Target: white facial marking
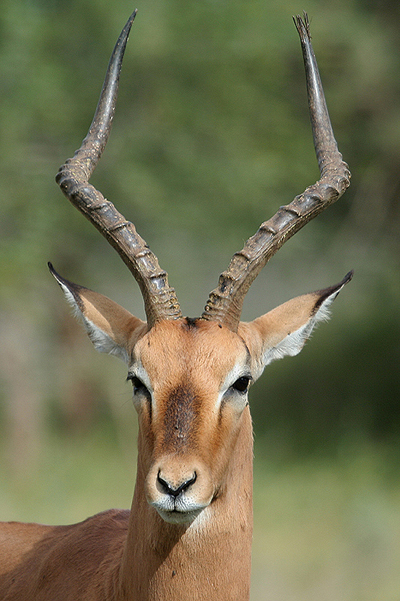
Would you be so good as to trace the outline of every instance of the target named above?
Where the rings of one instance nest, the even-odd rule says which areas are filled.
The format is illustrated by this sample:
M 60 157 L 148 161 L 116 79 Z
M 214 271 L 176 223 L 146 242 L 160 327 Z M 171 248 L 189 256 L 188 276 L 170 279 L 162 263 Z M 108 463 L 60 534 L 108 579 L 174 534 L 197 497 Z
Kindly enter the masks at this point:
M 251 380 L 252 378 L 249 366 L 241 358 L 228 373 L 223 383 L 219 392 L 216 405 L 216 409 L 219 410 L 224 396 L 227 392 L 238 379 L 242 377 L 247 377 Z
M 149 392 L 153 395 L 153 390 L 150 379 L 147 373 L 140 360 L 139 360 L 130 366 L 129 371 L 129 375 L 135 376 L 145 385 Z

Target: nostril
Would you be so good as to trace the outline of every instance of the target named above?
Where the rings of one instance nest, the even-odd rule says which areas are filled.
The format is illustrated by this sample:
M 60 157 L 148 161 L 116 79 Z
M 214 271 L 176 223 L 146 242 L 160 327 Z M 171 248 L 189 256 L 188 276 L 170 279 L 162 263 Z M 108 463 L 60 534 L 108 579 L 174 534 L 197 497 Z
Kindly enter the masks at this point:
M 157 476 L 157 480 L 165 493 L 173 497 L 177 497 L 179 494 L 187 489 L 193 484 L 194 484 L 197 479 L 197 474 L 195 471 L 190 478 L 186 480 L 178 486 L 169 482 L 161 476 L 161 471 L 160 469 Z
M 161 477 L 161 472 L 159 471 L 157 476 L 157 480 L 161 486 L 163 490 L 163 492 L 170 494 L 170 490 L 172 490 L 171 488 L 165 479 Z
M 178 490 L 179 491 L 177 494 L 180 492 L 185 490 L 195 483 L 197 479 L 197 474 L 198 473 L 194 472 L 191 478 L 190 478 L 183 483 L 181 485 Z

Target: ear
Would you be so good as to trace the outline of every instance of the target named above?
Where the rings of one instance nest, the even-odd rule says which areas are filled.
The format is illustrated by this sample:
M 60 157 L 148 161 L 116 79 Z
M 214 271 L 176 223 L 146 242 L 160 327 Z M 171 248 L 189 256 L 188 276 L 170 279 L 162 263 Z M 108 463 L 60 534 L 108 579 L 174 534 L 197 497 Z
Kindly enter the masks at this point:
M 60 286 L 68 302 L 73 308 L 76 315 L 81 319 L 88 334 L 95 348 L 100 352 L 116 355 L 128 365 L 132 349 L 137 341 L 147 330 L 147 323 L 134 316 L 116 303 L 104 296 L 91 290 L 74 284 L 63 278 L 55 271 L 49 262 L 50 271 Z
M 330 306 L 341 290 L 353 278 L 353 272 L 349 272 L 340 283 L 325 289 L 295 298 L 281 305 L 250 323 L 241 323 L 238 332 L 249 347 L 251 355 L 256 359 L 256 378 L 261 374 L 265 366 L 276 359 L 282 358 L 287 355 L 294 356 L 300 352 L 317 323 L 328 319 Z

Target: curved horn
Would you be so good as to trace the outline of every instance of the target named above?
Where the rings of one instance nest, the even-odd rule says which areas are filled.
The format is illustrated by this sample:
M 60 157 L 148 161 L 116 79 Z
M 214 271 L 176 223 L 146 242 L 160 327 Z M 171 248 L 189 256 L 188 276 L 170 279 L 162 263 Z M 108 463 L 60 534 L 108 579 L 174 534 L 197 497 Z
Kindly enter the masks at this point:
M 341 197 L 350 184 L 350 174 L 347 164 L 343 161 L 333 134 L 317 64 L 311 43 L 308 17 L 304 12 L 304 21 L 299 15 L 293 18 L 300 37 L 305 67 L 309 108 L 316 154 L 322 179 L 315 184 L 307 188 L 304 193 L 296 197 L 289 205 L 281 207 L 271 219 L 263 223 L 254 236 L 248 239 L 243 249 L 234 255 L 227 270 L 220 275 L 218 287 L 211 292 L 202 315 L 202 319 L 219 321 L 235 332 L 238 328 L 244 297 L 251 284 L 263 267 L 284 243 L 308 222 Z
M 150 250 L 146 243 L 138 234 L 133 224 L 125 219 L 108 200 L 88 182 L 102 154 L 109 136 L 117 98 L 119 79 L 123 58 L 131 27 L 136 15 L 135 10 L 127 22 L 119 37 L 110 60 L 97 108 L 87 135 L 73 157 L 60 168 L 56 180 L 64 193 L 75 207 L 79 209 L 104 236 L 115 249 L 126 264 L 139 284 L 143 296 L 147 320 L 150 327 L 162 319 L 176 319 L 182 316 L 174 289 L 169 287 L 166 272 L 160 269 L 157 258 Z

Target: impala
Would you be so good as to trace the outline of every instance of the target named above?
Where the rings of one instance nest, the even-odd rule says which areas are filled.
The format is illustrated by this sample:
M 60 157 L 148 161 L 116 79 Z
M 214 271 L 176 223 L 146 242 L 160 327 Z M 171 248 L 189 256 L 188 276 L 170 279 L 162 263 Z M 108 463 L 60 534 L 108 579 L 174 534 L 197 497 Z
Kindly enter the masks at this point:
M 327 316 L 328 308 L 343 286 L 353 277 L 351 272 L 338 284 L 291 300 L 249 323 L 239 322 L 245 293 L 264 265 L 288 238 L 343 194 L 349 184 L 350 173 L 338 150 L 331 127 L 315 58 L 311 44 L 307 15 L 294 19 L 300 38 L 305 65 L 310 114 L 321 179 L 266 221 L 235 256 L 210 295 L 200 318 L 183 318 L 176 295 L 153 253 L 131 224 L 88 182 L 107 142 L 115 108 L 121 64 L 135 12 L 126 24 L 114 48 L 93 122 L 78 152 L 61 167 L 56 179 L 68 199 L 95 225 L 117 251 L 139 284 L 144 300 L 146 322 L 139 319 L 104 296 L 66 280 L 50 268 L 97 350 L 118 356 L 126 363 L 139 421 L 137 476 L 131 511 L 108 510 L 73 526 L 3 523 L 0 530 L 0 601 L 126 601 L 227 600 L 242 601 L 249 598 L 252 527 L 252 426 L 248 403 L 248 389 L 272 360 L 299 353 L 315 325 Z

